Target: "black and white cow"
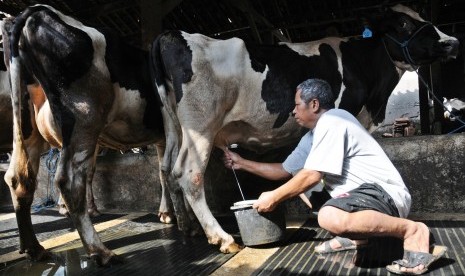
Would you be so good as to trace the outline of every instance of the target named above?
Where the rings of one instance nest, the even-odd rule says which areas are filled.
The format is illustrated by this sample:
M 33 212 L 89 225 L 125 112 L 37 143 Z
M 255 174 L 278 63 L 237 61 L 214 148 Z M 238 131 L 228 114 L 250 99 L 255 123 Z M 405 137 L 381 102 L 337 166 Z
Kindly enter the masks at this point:
M 183 193 L 206 234 L 210 243 L 219 245 L 222 252 L 234 252 L 240 249 L 232 237 L 222 229 L 207 206 L 204 190 L 204 174 L 213 147 L 224 149 L 234 142 L 244 148 L 254 150 L 261 148 L 273 149 L 297 141 L 304 131 L 289 115 L 294 107 L 295 86 L 308 78 L 319 78 L 327 80 L 336 94 L 336 106 L 347 110 L 356 115 L 366 127 L 383 121 L 388 97 L 406 70 L 414 70 L 420 65 L 457 55 L 458 43 L 456 38 L 445 35 L 430 23 L 425 21 L 415 12 L 404 6 L 398 5 L 389 9 L 375 21 L 370 22 L 374 37 L 365 39 L 351 39 L 329 38 L 306 43 L 286 43 L 279 46 L 252 46 L 237 38 L 218 40 L 199 34 L 191 34 L 180 31 L 167 32 L 159 36 L 152 46 L 151 51 L 156 83 L 163 103 L 162 111 L 165 118 L 165 132 L 167 136 L 167 145 L 162 168 L 168 176 L 168 185 L 177 199 L 173 202 L 179 225 L 185 231 L 196 231 L 196 224 L 188 220 L 189 211 L 183 210 Z
M 113 34 L 86 26 L 49 6 L 37 5 L 27 9 L 12 21 L 6 19 L 3 32 L 10 72 L 13 108 L 13 146 L 12 159 L 4 179 L 10 187 L 18 224 L 21 253 L 27 253 L 33 260 L 40 260 L 48 255 L 35 236 L 32 226 L 30 209 L 35 189 L 40 153 L 49 146 L 62 149 L 55 177 L 55 182 L 64 198 L 68 210 L 88 254 L 104 265 L 119 259 L 116 255 L 104 246 L 93 226 L 86 210 L 86 186 L 90 185 L 95 168 L 95 160 L 97 145 L 123 150 L 155 143 L 163 147 L 165 139 L 159 97 L 149 75 L 148 52 L 129 46 Z M 25 93 L 29 95 L 29 113 L 25 116 L 20 116 Z

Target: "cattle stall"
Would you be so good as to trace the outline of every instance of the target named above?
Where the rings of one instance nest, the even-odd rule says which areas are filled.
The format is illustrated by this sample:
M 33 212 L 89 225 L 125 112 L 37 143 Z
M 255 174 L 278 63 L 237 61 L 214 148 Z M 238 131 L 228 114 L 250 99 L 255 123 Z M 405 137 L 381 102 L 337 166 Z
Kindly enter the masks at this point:
M 286 227 L 285 236 L 281 241 L 261 246 L 245 247 L 237 253 L 223 254 L 202 235 L 193 237 L 184 235 L 175 224 L 161 223 L 158 215 L 162 192 L 158 172 L 160 165 L 155 145 L 119 151 L 105 148 L 99 152 L 93 183 L 94 201 L 101 215 L 90 218 L 103 243 L 116 254 L 123 257 L 124 263 L 100 267 L 93 259 L 88 257 L 72 220 L 57 213 L 58 189 L 52 184 L 59 153 L 50 151 L 42 153 L 37 181 L 39 185 L 35 194 L 31 212 L 32 224 L 38 240 L 51 254 L 47 260 L 38 262 L 28 260 L 25 254 L 19 254 L 19 232 L 8 186 L 2 181 L 9 162 L 6 156 L 0 160 L 0 275 L 6 275 L 306 275 L 390 275 L 384 267 L 402 256 L 402 245 L 398 240 L 386 238 L 373 239 L 370 247 L 362 250 L 342 252 L 323 256 L 312 251 L 322 241 L 329 240 L 332 235 L 318 226 L 316 215 L 298 199 L 285 201 Z M 443 118 L 442 97 L 465 99 L 464 22 L 462 2 L 453 0 L 401 1 L 389 0 L 386 4 L 406 4 L 424 6 L 422 15 L 448 34 L 457 37 L 462 44 L 456 60 L 421 67 L 419 72 L 404 73 L 402 86 L 395 89 L 388 103 L 385 120 L 373 134 L 398 169 L 412 194 L 413 202 L 410 218 L 425 222 L 439 243 L 450 248 L 444 257 L 434 264 L 426 275 L 465 275 L 465 186 L 465 166 L 462 155 L 465 137 L 461 132 L 463 123 L 460 118 L 452 121 Z M 239 37 L 245 41 L 260 44 L 276 44 L 280 42 L 305 42 L 329 36 L 360 38 L 364 28 L 370 29 L 362 17 L 382 8 L 381 5 L 360 1 L 323 0 L 319 1 L 264 0 L 218 1 L 185 0 L 167 1 L 84 1 L 60 1 L 33 1 L 52 6 L 92 26 L 97 25 L 116 30 L 123 39 L 140 48 L 147 48 L 155 35 L 165 30 L 178 29 L 193 33 L 200 33 L 219 39 Z M 216 148 L 211 154 L 205 175 L 204 189 L 208 206 L 220 225 L 239 245 L 243 246 L 237 223 L 230 208 L 233 203 L 242 199 L 234 174 L 222 166 L 222 152 Z M 256 198 L 261 192 L 277 187 L 281 182 L 272 182 L 238 171 L 237 176 L 246 199 Z M 283 160 L 296 144 L 291 144 L 272 152 L 258 153 L 241 148 L 236 149 L 244 156 L 264 162 Z M 2 1 L 0 11 L 6 15 L 16 15 L 33 2 Z M 0 131 L 10 133 L 10 117 L 0 114 Z M 1 135 L 1 153 L 9 152 L 10 135 Z M 399 122 L 404 128 L 405 118 L 413 127 L 399 134 L 395 129 Z

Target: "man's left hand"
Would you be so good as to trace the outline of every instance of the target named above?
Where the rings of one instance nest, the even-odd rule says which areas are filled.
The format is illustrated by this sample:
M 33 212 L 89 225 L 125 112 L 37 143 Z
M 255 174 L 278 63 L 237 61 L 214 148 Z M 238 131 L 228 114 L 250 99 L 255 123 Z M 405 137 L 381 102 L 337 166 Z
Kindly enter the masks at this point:
M 253 205 L 253 208 L 257 209 L 258 212 L 270 212 L 274 210 L 276 208 L 277 202 L 273 191 L 268 191 L 270 192 L 263 192 L 258 199 Z

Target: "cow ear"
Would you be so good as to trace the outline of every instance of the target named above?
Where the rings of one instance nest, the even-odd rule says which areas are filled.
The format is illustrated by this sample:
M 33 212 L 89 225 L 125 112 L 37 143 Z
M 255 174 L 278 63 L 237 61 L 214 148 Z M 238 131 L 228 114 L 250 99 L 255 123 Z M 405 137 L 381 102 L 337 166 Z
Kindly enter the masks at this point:
M 430 18 L 428 11 L 428 5 L 424 4 L 425 3 L 422 3 L 415 5 L 412 9 L 418 13 L 420 17 L 426 20 L 429 20 Z
M 389 7 L 382 5 L 377 9 L 369 12 L 360 17 L 360 21 L 363 27 L 369 27 L 372 31 L 374 36 L 378 35 L 383 34 L 389 30 L 392 20 L 393 16 L 393 12 Z
M 426 6 L 425 3 L 419 2 L 415 3 L 405 4 L 403 4 L 415 12 L 419 13 L 419 14 L 424 10 Z
M 372 18 L 369 18 L 369 15 L 365 14 L 366 15 L 359 16 L 357 19 L 358 24 L 359 24 L 358 28 L 363 31 L 362 35 L 364 38 L 371 37 L 373 34 L 373 29 L 371 24 Z M 368 30 L 369 34 L 367 35 L 366 33 Z

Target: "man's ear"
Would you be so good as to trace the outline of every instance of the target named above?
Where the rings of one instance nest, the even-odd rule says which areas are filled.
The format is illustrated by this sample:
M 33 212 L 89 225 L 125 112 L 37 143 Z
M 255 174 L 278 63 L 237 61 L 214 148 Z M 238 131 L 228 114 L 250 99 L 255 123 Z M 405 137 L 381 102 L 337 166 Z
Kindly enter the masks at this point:
M 314 111 L 319 112 L 320 110 L 319 101 L 315 99 L 314 98 L 311 102 L 312 106 L 312 108 Z

